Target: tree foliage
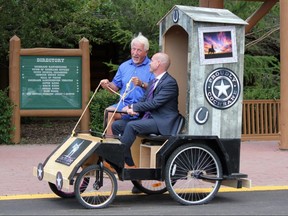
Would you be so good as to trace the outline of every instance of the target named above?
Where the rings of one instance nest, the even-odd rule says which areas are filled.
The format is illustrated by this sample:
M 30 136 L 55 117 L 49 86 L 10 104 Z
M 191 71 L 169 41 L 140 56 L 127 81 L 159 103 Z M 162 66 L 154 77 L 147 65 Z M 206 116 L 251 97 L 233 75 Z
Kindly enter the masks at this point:
M 92 100 L 90 106 L 90 115 L 91 119 L 90 123 L 90 127 L 92 131 L 100 133 L 103 133 L 105 129 L 103 123 L 104 110 L 109 106 L 116 103 L 120 100 L 119 99 L 118 95 L 114 94 L 111 94 L 109 91 L 101 89 L 95 95 Z M 93 96 L 91 92 L 90 98 L 91 97 Z
M 276 56 L 279 60 L 280 48 L 280 29 L 279 2 L 269 11 L 269 13 L 264 16 L 252 29 L 252 30 L 245 35 L 246 43 L 245 50 L 246 54 L 261 56 Z M 225 7 L 235 14 L 242 18 L 243 20 L 247 20 L 254 12 L 260 8 L 263 2 L 239 1 L 225 1 Z
M 157 24 L 160 19 L 175 5 L 184 5 L 199 6 L 199 0 L 88 0 L 55 0 L 51 1 L 39 0 L 0 0 L 0 69 L 2 73 L 8 73 L 8 61 L 9 41 L 12 36 L 17 35 L 21 40 L 21 46 L 24 48 L 39 47 L 73 48 L 77 47 L 81 38 L 86 37 L 90 42 L 91 50 L 98 45 L 105 46 L 113 43 L 122 48 L 113 50 L 117 55 L 117 60 L 113 60 L 107 59 L 106 64 L 112 66 L 115 71 L 116 65 L 129 57 L 129 47 L 132 37 L 140 32 L 147 36 L 150 42 L 150 54 L 156 53 L 159 49 L 159 28 Z M 248 98 L 254 97 L 258 98 L 262 88 L 260 80 L 264 79 L 273 93 L 269 97 L 279 97 L 277 92 L 279 88 L 279 67 L 274 66 L 279 63 L 280 44 L 279 38 L 279 2 L 273 8 L 246 36 L 246 55 L 250 55 L 245 60 L 245 81 L 245 93 Z M 224 1 L 226 8 L 243 19 L 245 20 L 261 6 L 262 2 L 242 1 Z M 259 74 L 260 70 L 257 64 L 252 63 L 260 61 L 262 75 Z M 269 78 L 273 79 L 268 82 Z
M 12 126 L 11 118 L 12 118 L 13 109 L 14 107 L 12 102 L 8 96 L 7 98 L 7 93 L 8 89 L 3 90 L 5 91 L 0 90 L 0 144 L 6 143 L 11 143 L 12 133 L 14 129 Z
M 22 43 L 22 47 L 47 47 L 72 48 L 78 45 L 79 40 L 83 37 L 86 37 L 90 41 L 97 44 L 100 44 L 109 42 L 109 36 L 114 28 L 117 26 L 114 21 L 103 18 L 99 19 L 91 6 L 90 8 L 91 1 L 85 0 L 55 0 L 51 1 L 39 0 L 14 0 L 10 1 L 5 1 L 1 7 L 1 12 L 3 11 L 0 16 L 1 26 L 4 26 L 4 30 L 6 37 L 2 43 L 6 44 L 13 35 L 18 35 L 21 39 Z M 101 5 L 101 1 L 94 1 L 93 7 L 98 7 Z
M 245 52 L 244 75 L 244 99 L 280 99 L 280 35 L 279 28 L 280 24 L 279 7 L 279 3 L 277 3 L 266 16 L 263 17 L 252 30 L 245 35 Z M 264 2 L 236 1 L 225 1 L 225 7 L 238 16 L 245 20 L 251 16 Z
M 105 10 L 99 10 L 99 14 L 109 19 L 117 20 L 116 25 L 118 26 L 113 31 L 111 37 L 113 41 L 119 43 L 123 48 L 122 53 L 120 53 L 120 57 L 122 60 L 129 58 L 130 52 L 129 53 L 131 39 L 135 36 L 140 32 L 149 39 L 150 45 L 150 55 L 158 51 L 159 51 L 159 27 L 157 24 L 162 17 L 175 5 L 180 5 L 180 4 L 193 6 L 197 6 L 200 2 L 197 0 L 145 0 L 147 1 L 139 0 L 130 1 L 128 0 L 111 0 L 106 2 Z
M 273 56 L 252 56 L 247 54 L 245 55 L 244 72 L 244 99 L 280 99 L 280 66 L 279 62 L 277 58 Z

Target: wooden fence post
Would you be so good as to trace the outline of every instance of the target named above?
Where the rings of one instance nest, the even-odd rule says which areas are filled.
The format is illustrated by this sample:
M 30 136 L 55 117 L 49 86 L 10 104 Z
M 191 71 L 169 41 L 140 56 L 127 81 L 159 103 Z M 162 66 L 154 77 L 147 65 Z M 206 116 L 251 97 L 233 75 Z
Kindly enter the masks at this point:
M 280 42 L 281 46 L 280 53 L 280 63 L 281 61 L 280 68 L 281 73 L 280 84 L 280 101 L 281 105 L 280 114 L 281 115 L 280 120 L 280 134 L 281 132 L 280 139 L 280 149 L 288 149 L 288 114 L 287 116 L 288 108 L 288 88 L 287 84 L 288 76 L 288 63 L 287 59 L 288 53 L 288 39 L 287 41 L 288 33 L 288 27 L 287 29 L 286 24 L 288 21 L 288 1 L 286 0 L 280 0 Z
M 82 87 L 83 92 L 82 95 L 83 95 L 82 100 L 82 110 L 84 110 L 87 104 L 88 104 L 90 91 L 90 59 L 89 46 L 89 42 L 86 38 L 82 38 L 79 43 L 79 47 L 82 51 Z M 87 109 L 81 121 L 81 130 L 84 131 L 88 131 L 89 129 L 90 114 L 89 109 Z
M 20 121 L 21 121 L 20 112 L 20 107 L 18 106 L 20 103 L 20 94 L 19 96 L 20 88 L 20 81 L 19 74 L 18 74 L 20 70 L 20 55 L 21 43 L 20 39 L 16 36 L 13 36 L 10 40 L 10 44 L 9 63 L 9 96 L 12 101 L 16 105 L 13 110 L 12 121 L 12 125 L 15 129 L 12 133 L 12 140 L 10 140 L 14 143 L 20 143 L 21 126 Z

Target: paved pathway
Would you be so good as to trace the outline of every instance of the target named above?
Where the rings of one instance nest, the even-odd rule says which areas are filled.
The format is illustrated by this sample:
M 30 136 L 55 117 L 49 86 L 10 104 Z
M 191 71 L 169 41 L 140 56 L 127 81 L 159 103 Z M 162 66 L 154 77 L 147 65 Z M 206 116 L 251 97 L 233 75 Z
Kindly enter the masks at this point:
M 39 162 L 43 162 L 51 152 L 58 146 L 54 144 L 33 144 L 35 145 L 26 144 L 24 145 L 0 145 L 0 171 L 1 173 L 0 196 L 27 194 L 52 194 L 47 182 L 45 181 L 40 181 L 32 175 L 32 171 L 33 167 L 38 165 Z M 243 173 L 248 174 L 249 179 L 251 179 L 253 188 L 265 186 L 280 186 L 288 189 L 288 151 L 279 150 L 278 143 L 277 141 L 258 141 L 256 142 L 242 142 L 241 147 L 241 155 L 240 172 Z M 119 185 L 118 191 L 132 187 L 131 182 L 124 182 L 118 181 Z

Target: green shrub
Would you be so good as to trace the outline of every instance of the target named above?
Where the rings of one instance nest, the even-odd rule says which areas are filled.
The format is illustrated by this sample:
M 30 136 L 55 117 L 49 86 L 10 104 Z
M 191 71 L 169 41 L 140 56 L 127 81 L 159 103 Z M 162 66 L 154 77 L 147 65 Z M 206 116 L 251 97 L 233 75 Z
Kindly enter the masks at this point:
M 11 143 L 12 133 L 12 132 L 14 129 L 12 126 L 11 117 L 12 119 L 13 109 L 14 106 L 11 100 L 7 95 L 8 89 L 4 90 L 5 91 L 0 90 L 0 144 L 7 144 Z
M 244 72 L 244 99 L 280 99 L 280 63 L 278 59 L 273 56 L 257 56 L 245 55 Z
M 117 102 L 119 98 L 119 96 L 115 94 L 113 94 L 106 90 L 100 89 L 95 95 L 90 105 L 90 127 L 92 131 L 103 132 L 104 130 L 103 126 L 104 116 L 104 112 L 105 108 Z M 90 96 L 90 98 L 92 97 L 93 93 L 93 91 Z

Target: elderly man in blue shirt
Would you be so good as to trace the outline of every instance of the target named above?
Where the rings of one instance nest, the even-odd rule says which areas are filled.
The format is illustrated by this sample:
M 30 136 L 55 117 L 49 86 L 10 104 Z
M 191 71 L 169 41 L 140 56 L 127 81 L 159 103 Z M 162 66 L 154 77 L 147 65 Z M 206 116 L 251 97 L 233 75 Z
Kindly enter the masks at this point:
M 149 40 L 140 33 L 131 42 L 131 59 L 124 62 L 120 65 L 111 83 L 108 79 L 104 79 L 100 81 L 101 86 L 111 92 L 116 92 L 120 91 L 120 98 L 119 102 L 108 107 L 106 110 L 109 110 L 107 120 L 109 124 L 106 132 L 106 136 L 113 135 L 112 131 L 111 126 L 113 122 L 117 119 L 121 119 L 121 116 L 118 112 L 113 115 L 113 111 L 116 109 L 120 111 L 126 106 L 137 102 L 143 96 L 148 84 L 148 82 L 154 79 L 154 75 L 150 71 L 150 60 L 147 55 L 149 50 Z

